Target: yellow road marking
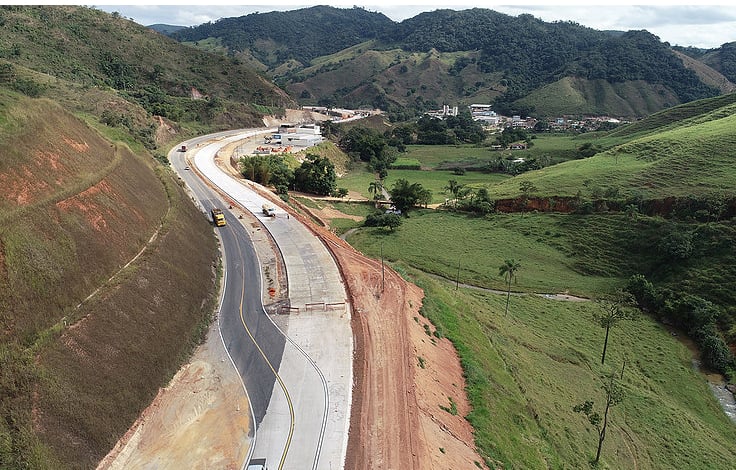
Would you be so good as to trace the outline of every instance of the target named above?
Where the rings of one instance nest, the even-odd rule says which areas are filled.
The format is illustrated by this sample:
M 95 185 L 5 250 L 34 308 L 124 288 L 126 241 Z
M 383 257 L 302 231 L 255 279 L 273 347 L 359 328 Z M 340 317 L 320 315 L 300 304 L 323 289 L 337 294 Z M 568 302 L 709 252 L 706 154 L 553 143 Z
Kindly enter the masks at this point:
M 268 365 L 282 389 L 285 395 L 289 409 L 290 415 L 290 425 L 289 432 L 282 456 L 279 463 L 278 470 L 282 470 L 293 436 L 295 425 L 295 417 L 293 405 L 290 395 L 284 383 L 279 375 L 254 337 L 247 325 L 244 319 L 243 308 L 243 301 L 245 293 L 245 267 L 243 262 L 241 269 L 242 273 L 241 292 L 241 297 L 239 307 L 240 318 L 245 330 Z M 239 244 L 237 244 L 240 257 L 243 260 L 242 252 Z

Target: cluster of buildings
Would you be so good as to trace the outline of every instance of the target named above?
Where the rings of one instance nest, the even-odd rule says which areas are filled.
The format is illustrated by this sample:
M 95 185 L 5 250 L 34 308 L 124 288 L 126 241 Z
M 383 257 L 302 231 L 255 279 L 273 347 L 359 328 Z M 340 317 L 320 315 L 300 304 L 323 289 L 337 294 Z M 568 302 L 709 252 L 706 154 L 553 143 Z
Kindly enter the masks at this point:
M 318 113 L 327 116 L 329 120 L 336 123 L 349 121 L 371 116 L 372 115 L 381 114 L 381 110 L 369 109 L 361 109 L 355 110 L 339 108 L 331 108 L 319 106 L 303 106 L 302 110 Z
M 436 110 L 432 110 L 425 113 L 431 117 L 443 119 L 450 116 L 458 116 L 458 106 L 451 107 L 448 105 L 443 105 L 443 108 Z
M 530 129 L 536 128 L 540 121 L 535 118 L 516 115 L 510 117 L 497 114 L 490 104 L 472 104 L 468 107 L 474 121 L 479 122 L 485 127 L 491 129 L 503 129 L 508 127 Z M 604 123 L 617 125 L 626 122 L 606 116 L 575 118 L 564 116 L 542 121 L 546 124 L 545 129 L 555 132 L 566 131 L 590 131 L 599 129 Z M 458 106 L 452 107 L 444 105 L 442 109 L 430 111 L 425 114 L 430 116 L 443 119 L 449 116 L 458 116 Z
M 268 144 L 293 146 L 300 147 L 310 147 L 321 143 L 324 139 L 321 134 L 320 126 L 313 124 L 303 124 L 299 125 L 289 124 L 281 124 L 275 133 L 265 139 Z

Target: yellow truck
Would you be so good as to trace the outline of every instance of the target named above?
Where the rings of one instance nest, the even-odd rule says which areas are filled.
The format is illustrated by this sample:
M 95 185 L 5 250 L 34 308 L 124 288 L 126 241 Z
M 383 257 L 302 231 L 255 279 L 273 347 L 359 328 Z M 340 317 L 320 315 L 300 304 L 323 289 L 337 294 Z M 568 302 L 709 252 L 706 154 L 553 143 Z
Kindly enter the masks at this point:
M 213 208 L 211 211 L 212 218 L 214 225 L 219 227 L 227 225 L 226 224 L 226 220 L 224 214 L 222 210 L 218 208 Z

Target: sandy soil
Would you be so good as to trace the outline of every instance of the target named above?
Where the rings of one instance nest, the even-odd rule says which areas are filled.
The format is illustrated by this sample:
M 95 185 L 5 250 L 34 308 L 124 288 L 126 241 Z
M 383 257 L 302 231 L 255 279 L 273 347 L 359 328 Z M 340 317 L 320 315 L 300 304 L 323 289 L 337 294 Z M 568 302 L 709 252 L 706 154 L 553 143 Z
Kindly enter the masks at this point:
M 352 319 L 355 345 L 353 401 L 346 469 L 464 469 L 485 468 L 473 445 L 472 428 L 464 417 L 470 409 L 464 391 L 465 384 L 458 356 L 449 340 L 432 335 L 434 328 L 419 312 L 423 296 L 421 289 L 407 282 L 386 265 L 383 270 L 380 261 L 366 258 L 326 228 L 319 227 L 305 217 L 292 213 L 311 227 L 333 253 L 346 281 L 354 310 Z M 169 387 L 163 390 L 112 452 L 101 463 L 97 469 L 146 468 L 237 468 L 247 452 L 248 434 L 247 400 L 243 394 L 239 378 L 226 358 L 218 332 L 212 331 L 206 344 L 197 350 L 190 364 L 176 375 Z M 278 285 L 283 285 L 282 269 L 264 232 L 258 229 L 257 220 L 244 213 L 243 222 L 251 227 L 260 259 L 274 260 L 265 268 Z M 327 222 L 333 217 L 350 217 L 332 211 L 313 215 Z
M 235 372 L 226 354 L 218 332 L 214 327 L 210 332 L 206 343 L 198 348 L 191 362 L 176 374 L 167 388 L 161 390 L 153 402 L 107 457 L 96 468 L 113 470 L 135 468 L 141 469 L 192 468 L 240 469 L 248 451 L 249 413 L 248 403 L 239 377 Z

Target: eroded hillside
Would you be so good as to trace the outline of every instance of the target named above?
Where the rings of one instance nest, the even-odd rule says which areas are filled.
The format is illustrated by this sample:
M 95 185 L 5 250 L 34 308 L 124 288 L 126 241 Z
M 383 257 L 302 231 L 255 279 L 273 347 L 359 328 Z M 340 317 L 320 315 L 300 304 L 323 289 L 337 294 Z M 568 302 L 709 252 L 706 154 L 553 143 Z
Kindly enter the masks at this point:
M 108 141 L 94 129 L 50 101 L 28 99 L 6 93 L 0 94 L 0 298 L 0 364 L 3 372 L 0 384 L 0 460 L 14 468 L 84 468 L 93 465 L 107 452 L 176 369 L 205 330 L 214 290 L 216 243 L 205 217 L 194 207 L 169 173 L 148 156 L 134 154 L 124 145 Z

